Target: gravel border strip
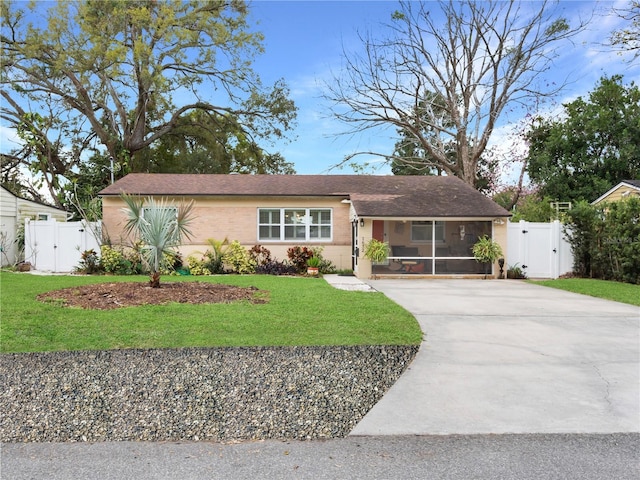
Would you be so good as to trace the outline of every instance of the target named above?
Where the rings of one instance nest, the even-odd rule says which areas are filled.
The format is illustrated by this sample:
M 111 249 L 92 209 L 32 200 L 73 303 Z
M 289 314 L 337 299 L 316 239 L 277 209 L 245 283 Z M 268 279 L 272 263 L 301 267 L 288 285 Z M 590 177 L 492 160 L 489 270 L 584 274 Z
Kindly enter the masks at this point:
M 0 377 L 3 387 L 0 393 L 0 442 L 155 441 L 200 440 L 226 442 L 253 439 L 311 439 L 345 437 L 399 377 L 416 355 L 419 346 L 338 346 L 334 347 L 270 347 L 127 350 L 5 354 L 0 356 Z

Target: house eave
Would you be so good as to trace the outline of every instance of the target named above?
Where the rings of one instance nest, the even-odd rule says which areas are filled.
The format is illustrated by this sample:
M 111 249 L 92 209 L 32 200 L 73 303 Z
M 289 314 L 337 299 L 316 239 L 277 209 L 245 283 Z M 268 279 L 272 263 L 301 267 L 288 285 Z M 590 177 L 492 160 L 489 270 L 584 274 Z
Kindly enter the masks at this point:
M 591 202 L 591 205 L 596 205 L 606 199 L 610 195 L 620 188 L 623 187 L 629 188 L 636 191 L 640 193 L 640 187 L 625 181 L 621 181 L 602 195 L 595 200 Z
M 424 221 L 439 220 L 458 221 L 462 221 L 471 219 L 476 220 L 481 220 L 492 221 L 498 218 L 507 218 L 511 217 L 511 214 L 507 215 L 467 215 L 463 216 L 449 215 L 430 215 L 432 216 L 398 215 L 383 216 L 377 215 L 360 215 L 356 218 L 361 218 L 367 220 L 398 221 Z

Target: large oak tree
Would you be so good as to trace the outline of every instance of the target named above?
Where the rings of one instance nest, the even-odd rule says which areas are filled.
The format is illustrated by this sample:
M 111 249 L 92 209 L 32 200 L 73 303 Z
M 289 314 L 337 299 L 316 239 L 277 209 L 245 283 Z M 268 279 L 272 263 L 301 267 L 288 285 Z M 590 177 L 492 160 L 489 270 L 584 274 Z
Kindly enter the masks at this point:
M 2 19 L 2 73 L 0 79 L 3 98 L 3 118 L 18 126 L 40 105 L 45 104 L 65 109 L 73 115 L 64 126 L 71 135 L 63 145 L 53 145 L 48 136 L 33 126 L 28 126 L 34 141 L 48 156 L 35 152 L 44 169 L 68 170 L 72 165 L 59 163 L 64 149 L 87 146 L 94 138 L 119 166 L 136 166 L 135 157 L 157 141 L 184 125 L 183 118 L 191 112 L 200 111 L 233 121 L 233 127 L 225 131 L 231 135 L 238 132 L 252 143 L 284 136 L 295 119 L 296 110 L 282 79 L 267 89 L 252 68 L 253 58 L 262 52 L 262 35 L 253 31 L 247 23 L 247 6 L 243 0 L 62 0 L 55 3 L 32 2 L 28 4 L 3 1 L 0 7 Z

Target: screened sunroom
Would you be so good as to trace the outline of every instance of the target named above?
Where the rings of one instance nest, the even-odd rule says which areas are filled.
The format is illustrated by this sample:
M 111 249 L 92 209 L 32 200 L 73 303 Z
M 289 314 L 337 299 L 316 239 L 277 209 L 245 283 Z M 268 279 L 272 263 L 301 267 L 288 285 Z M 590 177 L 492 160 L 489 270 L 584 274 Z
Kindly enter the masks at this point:
M 474 258 L 472 251 L 473 245 L 484 235 L 493 238 L 493 220 L 445 219 L 447 220 L 372 220 L 372 237 L 387 242 L 391 253 L 384 263 L 373 263 L 371 267 L 373 275 L 469 275 L 491 273 L 491 267 L 477 262 Z M 488 267 L 490 272 L 484 272 Z

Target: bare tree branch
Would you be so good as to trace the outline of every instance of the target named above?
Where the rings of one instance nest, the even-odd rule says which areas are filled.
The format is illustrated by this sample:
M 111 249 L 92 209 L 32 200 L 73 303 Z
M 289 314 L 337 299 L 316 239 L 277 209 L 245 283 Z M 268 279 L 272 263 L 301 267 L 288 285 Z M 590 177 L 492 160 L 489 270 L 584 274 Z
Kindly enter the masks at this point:
M 435 167 L 449 175 L 454 175 L 475 186 L 478 176 L 478 164 L 499 118 L 508 104 L 523 104 L 532 97 L 556 93 L 562 86 L 544 91 L 537 87 L 536 80 L 551 64 L 556 50 L 586 26 L 585 21 L 570 27 L 563 18 L 556 18 L 550 1 L 532 3 L 528 2 L 491 0 L 484 2 L 450 0 L 438 2 L 401 2 L 401 9 L 393 15 L 392 23 L 386 25 L 389 37 L 378 40 L 371 35 L 361 36 L 364 48 L 364 54 L 344 52 L 344 67 L 326 87 L 325 98 L 332 102 L 332 115 L 347 126 L 346 134 L 352 135 L 377 127 L 392 127 L 409 135 L 426 153 Z M 453 162 L 445 147 L 455 143 L 455 155 Z M 443 108 L 433 108 L 433 99 L 443 102 Z M 434 16 L 429 9 L 437 6 L 439 12 Z

